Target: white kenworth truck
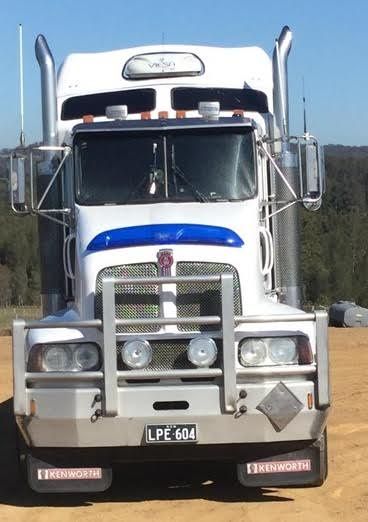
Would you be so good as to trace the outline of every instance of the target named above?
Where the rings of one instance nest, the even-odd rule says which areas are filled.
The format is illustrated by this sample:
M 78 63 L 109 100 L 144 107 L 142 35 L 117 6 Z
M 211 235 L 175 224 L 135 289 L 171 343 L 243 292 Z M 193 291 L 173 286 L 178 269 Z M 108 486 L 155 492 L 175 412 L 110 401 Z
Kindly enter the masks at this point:
M 16 150 L 11 159 L 11 204 L 15 213 L 38 215 L 42 286 L 43 320 L 13 322 L 14 385 L 14 411 L 18 433 L 20 463 L 25 467 L 29 486 L 38 492 L 97 491 L 110 487 L 113 463 L 130 461 L 231 460 L 237 467 L 239 481 L 245 486 L 321 485 L 327 473 L 326 421 L 330 403 L 326 312 L 304 313 L 300 300 L 298 208 L 319 209 L 323 191 L 323 156 L 315 138 L 308 133 L 300 137 L 290 136 L 288 118 L 287 60 L 291 44 L 291 31 L 285 26 L 276 42 L 272 59 L 258 47 L 226 48 L 199 46 L 157 45 L 90 54 L 68 55 L 56 76 L 53 57 L 42 34 L 36 39 L 36 54 L 41 70 L 43 124 L 43 143 L 28 159 Z

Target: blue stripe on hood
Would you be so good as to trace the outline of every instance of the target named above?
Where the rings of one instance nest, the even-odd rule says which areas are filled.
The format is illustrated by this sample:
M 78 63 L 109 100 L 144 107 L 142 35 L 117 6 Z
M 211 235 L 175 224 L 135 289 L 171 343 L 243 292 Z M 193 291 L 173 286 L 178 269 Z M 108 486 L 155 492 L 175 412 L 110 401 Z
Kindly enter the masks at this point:
M 239 248 L 244 244 L 243 240 L 233 231 L 227 228 L 214 226 L 195 224 L 154 224 L 150 225 L 135 226 L 115 229 L 102 232 L 93 238 L 87 246 L 87 251 L 101 251 L 109 249 L 127 247 L 150 245 L 173 244 L 197 244 L 235 247 Z

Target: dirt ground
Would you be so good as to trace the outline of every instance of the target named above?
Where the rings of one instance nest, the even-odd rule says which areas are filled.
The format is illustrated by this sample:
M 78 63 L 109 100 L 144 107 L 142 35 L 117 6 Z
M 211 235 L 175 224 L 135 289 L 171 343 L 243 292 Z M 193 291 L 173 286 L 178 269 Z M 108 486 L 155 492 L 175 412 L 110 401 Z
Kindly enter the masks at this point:
M 144 468 L 122 467 L 120 477 L 114 481 L 112 489 L 106 493 L 83 495 L 53 495 L 41 496 L 30 492 L 17 483 L 14 456 L 14 435 L 11 419 L 12 398 L 10 338 L 0 338 L 0 521 L 55 522 L 100 521 L 156 520 L 160 522 L 198 520 L 202 522 L 237 521 L 297 522 L 368 521 L 368 408 L 365 400 L 368 396 L 368 329 L 330 329 L 330 338 L 333 397 L 333 408 L 329 421 L 329 476 L 326 483 L 320 488 L 311 488 L 246 490 L 237 485 L 231 466 L 221 464 L 169 465 Z

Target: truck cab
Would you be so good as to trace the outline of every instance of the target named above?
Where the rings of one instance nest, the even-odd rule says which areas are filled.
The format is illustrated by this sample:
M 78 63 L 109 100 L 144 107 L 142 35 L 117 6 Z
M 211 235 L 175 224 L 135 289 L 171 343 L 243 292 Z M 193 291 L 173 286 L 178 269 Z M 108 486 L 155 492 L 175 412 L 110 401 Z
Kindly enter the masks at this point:
M 37 38 L 36 53 L 41 69 L 44 132 L 43 143 L 34 154 L 44 154 L 36 175 L 31 172 L 29 189 L 25 190 L 13 160 L 15 184 L 11 193 L 13 211 L 38 215 L 44 319 L 36 321 L 15 320 L 13 331 L 14 375 L 14 409 L 30 486 L 37 491 L 100 491 L 110 486 L 113 462 L 132 460 L 228 459 L 237 465 L 239 481 L 245 486 L 320 485 L 327 475 L 326 422 L 330 402 L 326 312 L 303 312 L 300 298 L 298 204 L 314 210 L 320 206 L 323 190 L 323 157 L 316 139 L 308 133 L 299 138 L 288 136 L 286 59 L 291 45 L 291 31 L 285 27 L 276 43 L 273 61 L 259 48 L 226 49 L 195 46 L 157 46 L 67 57 L 56 78 L 52 55 L 43 36 Z

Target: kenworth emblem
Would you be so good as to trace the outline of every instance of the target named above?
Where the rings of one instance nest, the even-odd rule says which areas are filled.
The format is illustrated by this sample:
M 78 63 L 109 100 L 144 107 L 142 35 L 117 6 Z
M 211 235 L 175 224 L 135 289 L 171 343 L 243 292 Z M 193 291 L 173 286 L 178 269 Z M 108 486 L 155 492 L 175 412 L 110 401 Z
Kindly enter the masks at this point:
M 170 276 L 171 274 L 171 267 L 173 264 L 174 259 L 173 258 L 173 252 L 172 250 L 168 250 L 164 249 L 166 250 L 159 250 L 157 254 L 159 273 L 160 276 Z

